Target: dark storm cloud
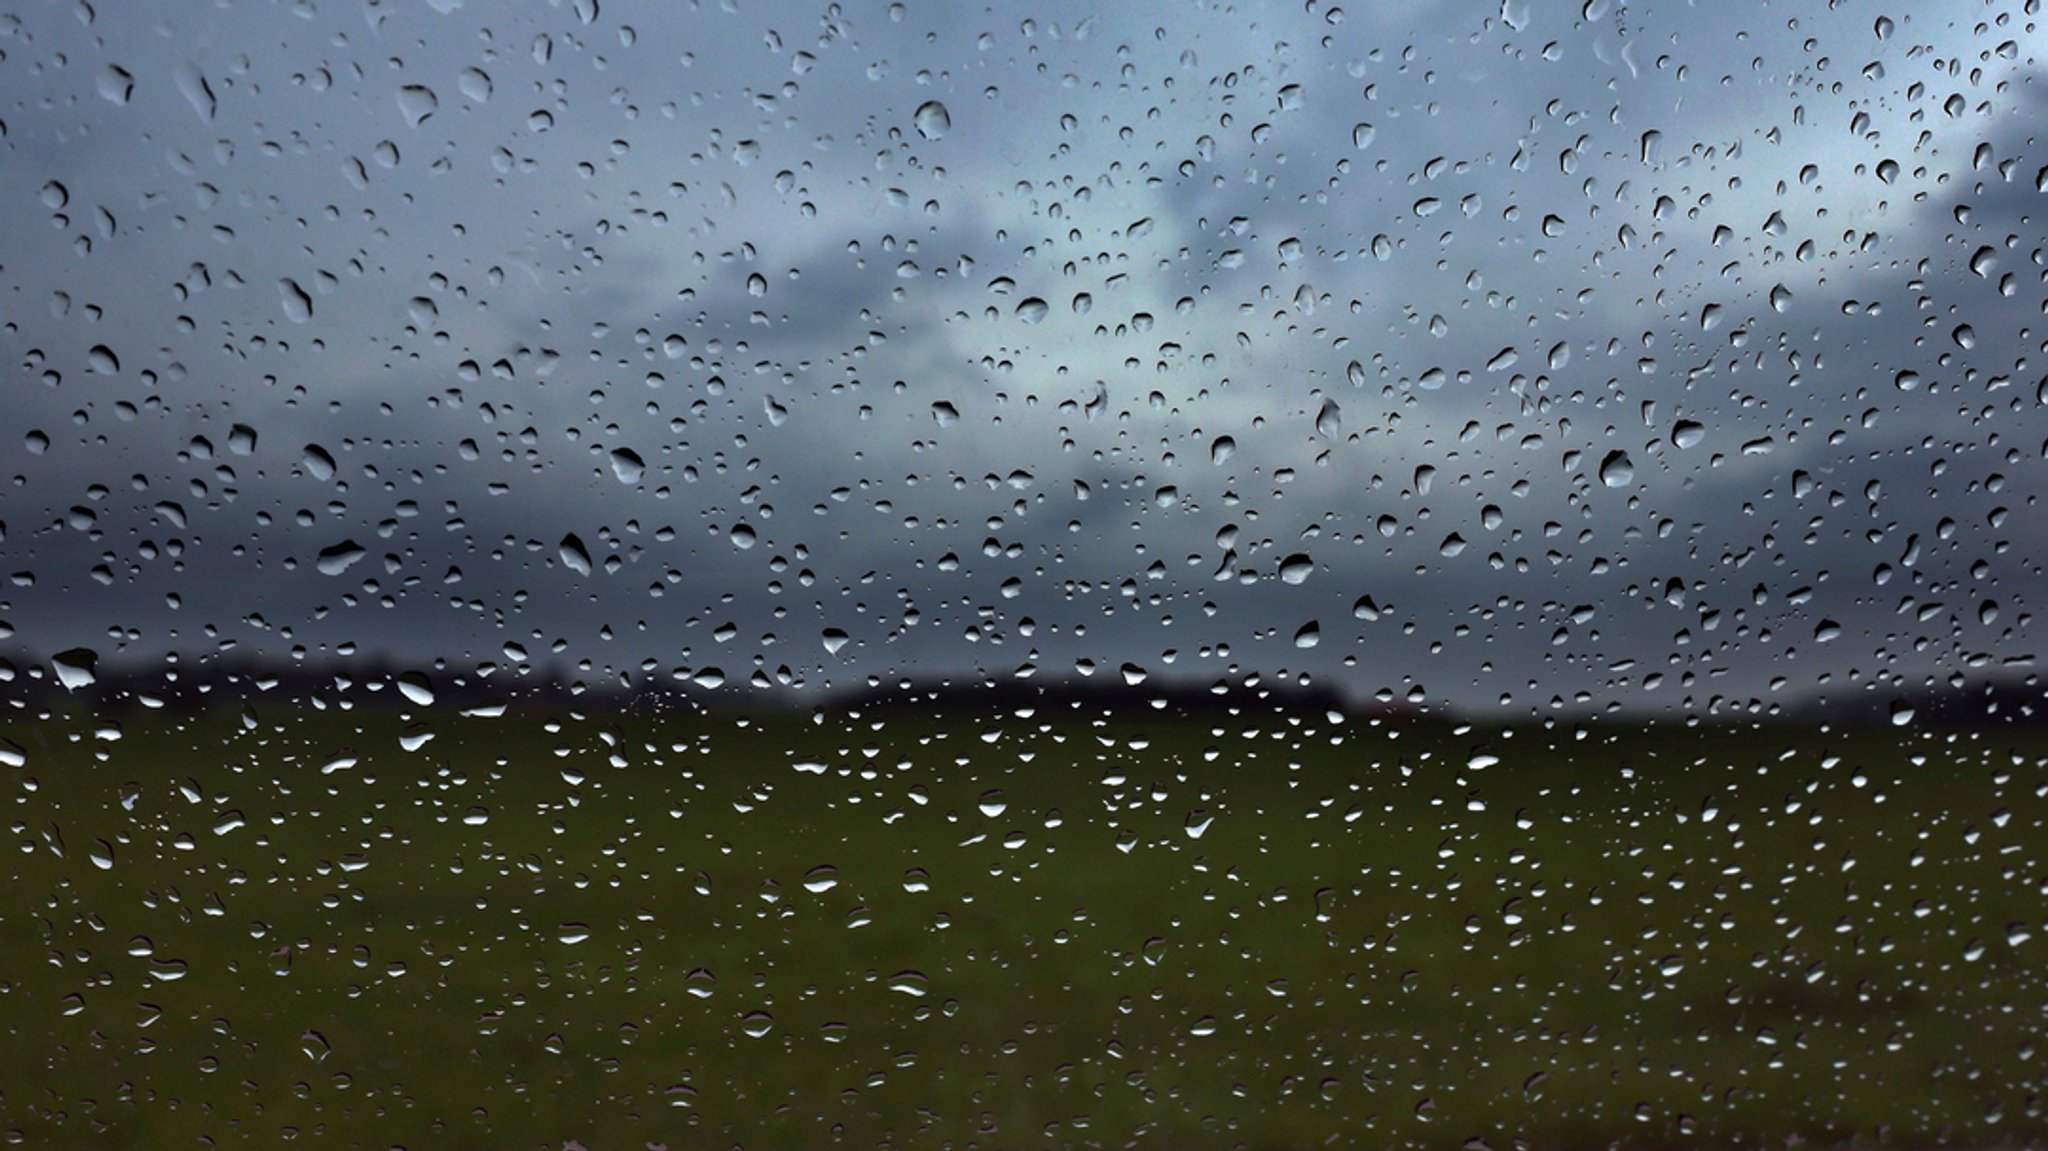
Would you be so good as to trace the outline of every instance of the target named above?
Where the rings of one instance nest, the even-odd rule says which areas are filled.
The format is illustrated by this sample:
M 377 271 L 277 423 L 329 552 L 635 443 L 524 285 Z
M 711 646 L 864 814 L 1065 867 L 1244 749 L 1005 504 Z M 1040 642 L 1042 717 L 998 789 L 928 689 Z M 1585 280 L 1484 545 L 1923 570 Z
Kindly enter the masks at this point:
M 32 649 L 389 651 L 401 657 L 505 662 L 507 643 L 603 671 L 779 673 L 826 686 L 923 675 L 1309 676 L 1346 692 L 1488 705 L 1681 706 L 1927 679 L 2024 656 L 2041 574 L 2025 547 L 2041 439 L 2025 345 L 2034 316 L 2030 65 L 1969 24 L 1762 17 L 1736 8 L 1385 5 L 1350 13 L 1125 7 L 1087 19 L 869 7 L 680 12 L 606 3 L 507 16 L 479 5 L 383 5 L 80 21 L 54 8 L 19 23 L 11 57 L 44 73 L 9 90 L 7 198 L 39 222 L 0 241 L 10 300 L 10 414 L 7 621 Z M 1976 52 L 1981 79 L 1941 66 Z

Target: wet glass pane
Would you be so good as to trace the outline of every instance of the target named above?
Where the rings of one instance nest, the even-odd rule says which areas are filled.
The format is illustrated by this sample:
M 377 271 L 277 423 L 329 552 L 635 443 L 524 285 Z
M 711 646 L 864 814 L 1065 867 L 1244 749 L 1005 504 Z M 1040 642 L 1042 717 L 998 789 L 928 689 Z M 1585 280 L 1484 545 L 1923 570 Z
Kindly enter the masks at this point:
M 0 931 L 0 1139 L 30 1147 L 1300 1147 L 2028 1147 L 2048 1140 L 2041 1033 L 2048 1024 L 2048 728 L 2037 656 L 2048 486 L 2048 168 L 2037 4 L 1331 3 L 1089 6 L 296 0 L 226 5 L 25 0 L 0 9 L 0 785 L 8 832 Z

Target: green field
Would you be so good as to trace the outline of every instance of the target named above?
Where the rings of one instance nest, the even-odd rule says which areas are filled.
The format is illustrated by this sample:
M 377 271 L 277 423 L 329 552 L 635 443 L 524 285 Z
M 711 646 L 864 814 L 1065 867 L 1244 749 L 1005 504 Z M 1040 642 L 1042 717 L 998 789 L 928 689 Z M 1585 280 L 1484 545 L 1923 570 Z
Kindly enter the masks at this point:
M 838 711 L 757 716 L 459 715 L 258 705 L 253 710 L 11 719 L 1 726 L 9 840 L 0 928 L 0 1134 L 23 1146 L 128 1147 L 648 1147 L 1557 1147 L 2042 1145 L 2048 1138 L 2048 740 L 2036 733 L 1600 726 L 1506 729 L 1272 714 L 1095 718 L 1064 706 L 1029 712 Z

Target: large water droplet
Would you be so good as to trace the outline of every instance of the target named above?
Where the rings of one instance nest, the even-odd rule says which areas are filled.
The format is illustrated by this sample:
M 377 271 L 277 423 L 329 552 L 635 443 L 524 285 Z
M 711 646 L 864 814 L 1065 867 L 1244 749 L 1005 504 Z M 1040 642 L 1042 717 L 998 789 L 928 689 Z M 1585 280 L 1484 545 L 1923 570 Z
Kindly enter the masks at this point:
M 1609 452 L 1603 459 L 1598 470 L 1599 478 L 1604 485 L 1611 488 L 1619 488 L 1631 482 L 1634 477 L 1633 465 L 1628 455 L 1619 449 Z
M 915 110 L 913 120 L 917 131 L 926 140 L 937 140 L 943 137 L 951 128 L 950 114 L 944 104 L 935 99 L 922 104 Z
M 415 84 L 402 87 L 396 95 L 397 104 L 402 114 L 410 125 L 416 128 L 438 108 L 438 97 L 430 87 Z
M 313 302 L 309 294 L 293 279 L 285 278 L 279 281 L 279 289 L 284 311 L 288 318 L 296 323 L 302 323 L 311 319 L 313 314 Z
M 340 576 L 367 554 L 366 550 L 350 538 L 327 548 L 319 552 L 316 558 L 316 570 L 321 574 L 329 576 Z
M 563 537 L 558 547 L 558 554 L 561 562 L 575 574 L 587 576 L 593 572 L 592 558 L 586 546 L 575 533 L 569 533 Z
M 89 686 L 96 682 L 97 653 L 90 648 L 78 647 L 59 652 L 51 657 L 51 665 L 60 685 L 70 692 Z

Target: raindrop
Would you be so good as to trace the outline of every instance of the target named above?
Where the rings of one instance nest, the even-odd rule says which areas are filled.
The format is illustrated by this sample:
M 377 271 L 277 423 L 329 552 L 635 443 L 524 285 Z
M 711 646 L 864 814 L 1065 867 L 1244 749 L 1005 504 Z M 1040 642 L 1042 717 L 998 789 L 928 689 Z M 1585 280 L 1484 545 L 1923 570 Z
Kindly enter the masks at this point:
M 430 680 L 423 672 L 409 671 L 397 676 L 396 685 L 401 693 L 409 702 L 422 707 L 430 706 L 434 702 L 435 696 Z
M 326 449 L 316 444 L 307 444 L 303 450 L 301 464 L 313 479 L 324 482 L 333 479 L 338 468 L 335 459 Z
M 1337 438 L 1341 431 L 1341 412 L 1338 405 L 1332 399 L 1324 398 L 1315 420 L 1316 432 L 1326 438 Z
M 838 870 L 830 864 L 821 864 L 807 871 L 802 882 L 806 890 L 815 894 L 831 890 L 839 884 Z
M 493 83 L 491 77 L 481 69 L 471 67 L 463 70 L 458 77 L 458 86 L 465 96 L 477 103 L 485 103 L 490 99 L 493 92 Z
M 742 522 L 733 525 L 728 532 L 729 539 L 733 546 L 739 549 L 744 550 L 752 548 L 758 542 L 758 535 L 755 529 L 749 524 Z
M 1697 421 L 1682 419 L 1674 422 L 1671 434 L 1672 442 L 1681 449 L 1689 449 L 1701 443 L 1705 437 L 1705 426 Z
M 1370 123 L 1361 122 L 1354 125 L 1352 132 L 1353 147 L 1359 150 L 1365 150 L 1371 146 L 1376 136 L 1376 126 Z
M 1599 466 L 1598 473 L 1601 483 L 1610 488 L 1618 488 L 1626 485 L 1634 479 L 1634 470 L 1632 462 L 1625 452 L 1616 449 L 1606 455 Z
M 366 556 L 366 550 L 350 538 L 321 550 L 316 557 L 316 570 L 321 574 L 329 576 L 339 576 Z
M 850 638 L 845 631 L 835 628 L 828 628 L 823 631 L 821 636 L 823 646 L 827 653 L 835 655 L 846 646 Z
M 558 546 L 558 554 L 561 561 L 567 568 L 576 574 L 586 576 L 592 574 L 593 568 L 592 558 L 586 546 L 575 533 L 569 533 L 563 537 Z
M 228 440 L 229 451 L 239 456 L 252 456 L 258 441 L 258 435 L 255 429 L 249 425 L 237 423 L 232 425 Z
M 936 423 L 942 427 L 950 427 L 959 422 L 960 414 L 956 406 L 948 401 L 936 401 L 931 406 L 931 413 Z
M 950 115 L 944 104 L 935 99 L 921 104 L 914 112 L 913 120 L 917 131 L 924 139 L 934 141 L 942 138 L 951 127 Z
M 90 686 L 96 682 L 97 653 L 91 649 L 80 647 L 59 652 L 51 657 L 51 665 L 60 685 L 68 691 L 73 691 Z
M 279 289 L 283 307 L 288 318 L 296 323 L 302 323 L 311 319 L 313 314 L 313 303 L 311 298 L 295 280 L 288 278 L 279 280 Z
M 1300 627 L 1293 636 L 1293 646 L 1298 649 L 1308 649 L 1316 647 L 1320 640 L 1320 627 L 1317 621 L 1311 620 Z
M 95 82 L 99 95 L 110 102 L 121 105 L 127 104 L 132 96 L 134 81 L 132 75 L 118 65 L 109 64 L 102 67 L 96 75 Z
M 1295 553 L 1285 558 L 1279 566 L 1278 573 L 1282 583 L 1290 585 L 1299 585 L 1305 582 L 1313 572 L 1315 562 L 1305 553 Z
M 1020 302 L 1015 309 L 1015 315 L 1025 324 L 1037 324 L 1045 318 L 1050 308 L 1044 299 L 1037 297 L 1029 297 Z
M 414 84 L 401 87 L 396 96 L 398 106 L 403 116 L 412 127 L 418 128 L 423 121 L 434 113 L 438 106 L 438 97 L 430 87 Z
M 612 471 L 616 479 L 622 484 L 633 485 L 639 483 L 644 474 L 645 466 L 643 459 L 635 452 L 628 448 L 618 448 L 611 451 L 609 458 Z
M 1223 465 L 1236 453 L 1237 445 L 1233 437 L 1226 435 L 1218 437 L 1212 441 L 1211 450 L 1212 465 Z

